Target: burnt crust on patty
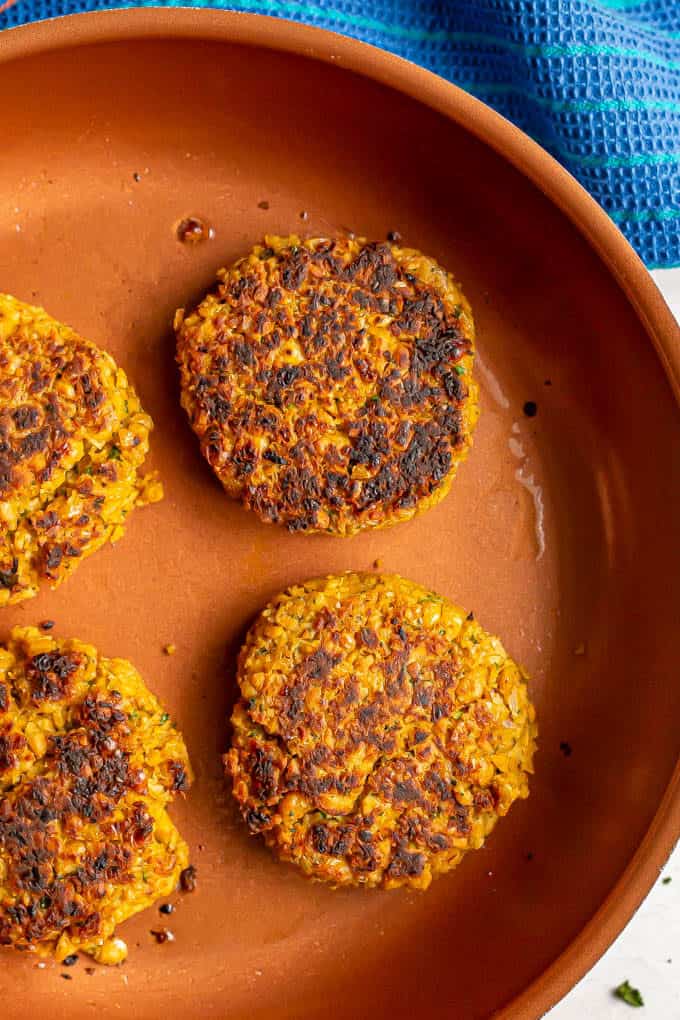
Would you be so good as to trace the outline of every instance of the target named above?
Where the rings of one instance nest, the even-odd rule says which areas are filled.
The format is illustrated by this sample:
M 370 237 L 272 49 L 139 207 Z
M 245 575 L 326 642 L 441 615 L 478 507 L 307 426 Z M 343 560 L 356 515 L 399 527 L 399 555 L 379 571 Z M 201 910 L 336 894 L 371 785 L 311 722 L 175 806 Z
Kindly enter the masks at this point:
M 469 304 L 451 276 L 432 260 L 412 249 L 354 238 L 301 240 L 295 237 L 270 237 L 230 268 L 220 269 L 216 286 L 190 314 L 178 311 L 175 322 L 183 404 L 206 457 L 227 492 L 266 521 L 283 524 L 291 531 L 345 534 L 406 520 L 440 501 L 449 489 L 457 467 L 468 451 L 477 414 L 477 388 L 472 376 L 475 331 Z
M 298 866 L 306 875 L 338 885 L 426 888 L 434 876 L 455 868 L 467 851 L 480 847 L 500 816 L 505 815 L 514 801 L 527 796 L 536 736 L 535 714 L 522 669 L 505 653 L 501 642 L 449 601 L 401 577 L 349 573 L 297 585 L 270 602 L 251 628 L 240 654 L 237 675 L 241 696 L 232 715 L 232 745 L 224 760 L 238 806 L 251 834 L 260 834 L 277 856 Z
M 134 506 L 161 499 L 162 489 L 154 475 L 143 476 L 139 472 L 148 452 L 152 423 L 123 372 L 108 355 L 39 308 L 21 302 L 8 295 L 0 294 L 0 606 L 35 595 L 43 582 L 55 587 L 86 557 L 107 541 L 115 541 L 123 532 L 127 515 Z
M 114 936 L 116 925 L 175 889 L 182 869 L 188 865 L 188 849 L 165 810 L 171 799 L 189 788 L 191 772 L 182 736 L 128 661 L 101 657 L 94 648 L 76 640 L 56 640 L 32 627 L 14 629 L 7 647 L 0 647 L 0 944 L 57 956 L 58 961 L 80 950 L 105 963 L 120 963 L 126 956 L 125 944 Z

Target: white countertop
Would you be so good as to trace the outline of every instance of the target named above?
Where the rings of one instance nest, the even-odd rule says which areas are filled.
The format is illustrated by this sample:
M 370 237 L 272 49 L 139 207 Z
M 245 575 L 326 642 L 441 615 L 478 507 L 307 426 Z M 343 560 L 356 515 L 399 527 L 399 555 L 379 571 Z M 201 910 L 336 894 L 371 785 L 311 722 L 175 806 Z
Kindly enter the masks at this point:
M 549 1014 L 549 1020 L 631 1020 L 634 1016 L 642 1020 L 680 1020 L 680 845 L 678 845 L 645 902 L 610 949 L 586 976 Z M 676 316 L 680 321 L 680 269 L 653 271 L 653 277 Z M 626 980 L 642 993 L 645 1009 L 636 1010 L 614 997 L 611 991 Z M 671 883 L 663 884 L 662 879 L 671 876 Z

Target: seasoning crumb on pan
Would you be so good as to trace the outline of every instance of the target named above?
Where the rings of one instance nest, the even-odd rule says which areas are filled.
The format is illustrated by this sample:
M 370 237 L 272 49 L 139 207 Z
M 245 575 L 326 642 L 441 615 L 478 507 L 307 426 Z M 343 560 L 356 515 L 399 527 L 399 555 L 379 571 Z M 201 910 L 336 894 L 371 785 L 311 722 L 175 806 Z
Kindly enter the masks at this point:
M 254 621 L 239 655 L 237 675 L 241 696 L 232 714 L 232 745 L 224 764 L 245 822 L 252 834 L 260 834 L 278 858 L 295 864 L 308 876 L 338 885 L 427 888 L 433 878 L 456 867 L 468 851 L 481 847 L 497 821 L 518 798 L 528 797 L 536 734 L 535 711 L 529 699 L 524 672 L 506 654 L 501 643 L 444 598 L 398 576 L 349 573 L 298 584 L 275 598 Z
M 114 931 L 124 920 L 172 893 L 188 861 L 188 848 L 166 811 L 171 799 L 188 789 L 191 773 L 184 741 L 132 665 L 125 660 L 103 658 L 94 647 L 74 639 L 57 640 L 30 626 L 13 629 L 7 646 L 0 646 L 0 944 L 52 956 L 69 968 L 83 951 L 103 964 L 119 964 L 127 957 L 127 945 Z
M 197 881 L 197 870 L 194 865 L 190 865 L 183 869 L 180 875 L 180 885 L 183 892 L 195 892 Z
M 159 906 L 159 911 L 161 914 L 168 915 L 174 913 L 174 906 L 170 903 L 164 903 Z
M 528 417 L 535 417 L 537 413 L 538 409 L 537 405 L 535 401 L 529 400 L 524 403 L 523 408 L 523 413 Z
M 41 630 L 45 631 L 49 631 L 53 629 L 55 625 L 55 621 L 51 620 L 43 620 L 39 625 Z
M 162 488 L 155 475 L 139 473 L 148 453 L 152 423 L 125 374 L 108 354 L 47 314 L 44 310 L 0 293 L 0 497 L 3 527 L 0 531 L 0 606 L 36 595 L 42 583 L 56 588 L 90 553 L 122 536 L 132 508 L 162 499 Z
M 566 741 L 561 741 L 559 746 L 562 753 L 565 757 L 570 757 L 572 754 L 572 746 Z
M 193 311 L 178 310 L 175 319 L 183 404 L 206 457 L 227 493 L 268 523 L 279 523 L 293 532 L 321 532 L 343 535 L 405 521 L 439 503 L 447 495 L 458 467 L 468 454 L 478 413 L 478 387 L 473 378 L 474 326 L 470 306 L 450 273 L 420 252 L 388 243 L 345 238 L 303 240 L 295 236 L 270 237 L 233 265 L 219 270 L 217 283 Z
M 173 643 L 168 643 L 163 647 L 164 652 L 167 656 L 171 656 L 175 654 L 177 649 L 176 645 Z
M 171 942 L 175 940 L 174 934 L 168 928 L 163 928 L 158 930 L 151 930 L 151 934 L 159 945 L 167 942 Z
M 182 243 L 192 245 L 214 238 L 214 230 L 205 221 L 198 217 L 193 216 L 189 216 L 180 221 L 176 229 L 177 238 Z
M 270 206 L 270 202 L 266 200 L 262 200 L 258 202 L 258 208 L 262 209 L 263 210 L 269 210 Z

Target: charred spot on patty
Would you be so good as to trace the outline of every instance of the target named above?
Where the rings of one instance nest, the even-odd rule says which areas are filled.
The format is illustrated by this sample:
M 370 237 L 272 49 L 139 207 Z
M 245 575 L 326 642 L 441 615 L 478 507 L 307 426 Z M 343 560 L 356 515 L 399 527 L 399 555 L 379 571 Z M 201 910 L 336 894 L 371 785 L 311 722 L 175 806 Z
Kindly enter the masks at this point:
M 207 457 L 227 492 L 268 522 L 279 522 L 293 532 L 348 534 L 405 520 L 439 502 L 447 492 L 457 468 L 467 454 L 478 413 L 476 384 L 473 379 L 474 328 L 469 305 L 449 274 L 436 263 L 413 249 L 356 239 L 272 238 L 231 267 L 219 271 L 217 285 L 192 313 L 178 316 L 177 353 L 182 385 L 182 401 Z
M 43 652 L 31 658 L 26 665 L 25 672 L 26 679 L 30 687 L 32 700 L 37 703 L 46 700 L 57 701 L 67 696 L 69 685 L 69 678 L 78 668 L 80 662 L 72 655 L 49 652 Z

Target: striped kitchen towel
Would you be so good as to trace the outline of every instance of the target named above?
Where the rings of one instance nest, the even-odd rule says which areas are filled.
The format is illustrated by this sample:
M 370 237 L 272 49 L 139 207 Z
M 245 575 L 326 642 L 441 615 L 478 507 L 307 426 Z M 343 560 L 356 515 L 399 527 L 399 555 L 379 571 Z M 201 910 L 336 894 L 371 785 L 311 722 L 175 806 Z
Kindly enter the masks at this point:
M 650 267 L 680 266 L 680 0 L 396 0 L 180 0 L 175 6 L 205 6 L 261 13 L 304 22 L 350 35 L 401 55 L 444 76 L 497 109 L 543 145 L 579 179 L 615 221 Z M 34 20 L 98 8 L 164 5 L 158 0 L 131 3 L 126 0 L 18 0 L 0 14 L 0 29 Z

